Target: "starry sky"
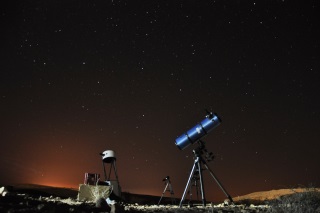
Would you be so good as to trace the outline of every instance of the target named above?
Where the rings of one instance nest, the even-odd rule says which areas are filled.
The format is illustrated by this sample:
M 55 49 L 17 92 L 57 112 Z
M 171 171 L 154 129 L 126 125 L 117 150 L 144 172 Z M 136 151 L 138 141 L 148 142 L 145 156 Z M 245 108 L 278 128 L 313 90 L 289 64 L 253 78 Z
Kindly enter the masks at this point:
M 184 150 L 179 150 L 175 144 L 175 139 L 204 119 L 207 110 L 216 112 L 223 122 L 205 137 L 206 148 L 214 153 L 215 159 L 208 164 L 232 197 L 258 191 L 314 185 L 320 187 L 319 153 L 320 122 L 319 21 L 315 18 L 320 9 L 318 1 L 289 1 L 285 0 L 255 1 L 185 1 L 181 0 L 171 1 L 124 0 L 82 1 L 23 0 L 7 2 L 1 9 L 1 22 L 0 135 L 1 150 L 0 161 L 0 183 L 6 184 L 29 183 L 77 188 L 83 181 L 85 172 L 103 174 L 102 159 L 99 153 L 109 149 L 116 152 L 119 181 L 123 191 L 142 194 L 161 195 L 165 185 L 162 179 L 169 175 L 176 198 L 181 197 L 194 161 L 192 150 L 198 147 L 195 143 Z M 203 171 L 206 200 L 225 199 L 224 195 L 208 172 Z

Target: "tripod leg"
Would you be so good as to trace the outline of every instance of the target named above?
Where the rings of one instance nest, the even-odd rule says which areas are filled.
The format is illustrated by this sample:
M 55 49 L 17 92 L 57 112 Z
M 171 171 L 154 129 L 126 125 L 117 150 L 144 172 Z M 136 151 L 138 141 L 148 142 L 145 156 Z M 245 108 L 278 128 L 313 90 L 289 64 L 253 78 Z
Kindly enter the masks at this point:
M 119 181 L 119 180 L 117 172 L 116 163 L 114 159 L 113 164 L 114 170 L 116 178 L 117 181 L 120 186 Z
M 110 178 L 113 165 L 113 161 L 110 166 L 109 175 L 107 180 L 110 181 Z
M 120 198 L 121 196 L 121 187 L 119 181 L 118 174 L 117 173 L 116 162 L 114 159 L 112 162 L 112 166 L 113 166 L 116 179 L 117 183 L 117 189 L 119 194 L 118 195 Z M 111 168 L 110 170 L 110 175 L 111 173 Z
M 170 181 L 168 183 L 171 197 L 172 204 L 174 205 L 175 204 L 175 200 L 173 196 L 174 196 L 174 192 Z
M 192 168 L 188 181 L 186 186 L 182 197 L 179 205 L 180 209 L 182 206 L 182 204 L 185 198 L 188 188 L 190 184 L 190 182 L 193 176 L 195 168 L 198 164 L 197 164 L 199 161 L 199 157 L 197 157 Z
M 197 200 L 199 200 L 199 187 L 197 181 L 199 180 L 193 180 L 195 181 L 194 186 L 195 184 L 196 194 Z
M 190 184 L 189 187 L 189 192 L 188 190 L 189 196 L 190 203 L 192 200 L 192 184 Z
M 209 167 L 208 166 L 205 161 L 204 163 L 203 161 L 203 163 L 208 171 L 209 171 L 210 174 L 214 179 L 223 192 L 227 197 L 229 199 L 231 203 L 234 203 L 232 197 L 229 195 L 220 182 Z
M 204 190 L 203 181 L 202 172 L 201 165 L 201 161 L 199 161 L 197 162 L 199 171 L 200 184 L 201 194 L 203 206 L 204 207 L 206 206 L 206 202 Z
M 107 178 L 105 166 L 104 162 L 102 160 L 102 164 L 104 171 L 104 176 L 106 182 Z
M 167 183 L 162 194 L 160 199 L 158 203 L 158 205 L 159 205 L 167 189 L 169 183 Z

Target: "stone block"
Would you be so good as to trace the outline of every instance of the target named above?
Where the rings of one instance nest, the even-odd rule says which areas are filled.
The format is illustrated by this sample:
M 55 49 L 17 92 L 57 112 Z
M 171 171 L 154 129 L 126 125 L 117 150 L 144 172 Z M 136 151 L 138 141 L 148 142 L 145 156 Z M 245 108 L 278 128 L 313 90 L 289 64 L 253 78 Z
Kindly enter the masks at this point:
M 112 187 L 110 186 L 96 185 L 92 185 L 80 184 L 79 186 L 79 190 L 77 199 L 80 201 L 91 201 L 96 202 L 99 198 L 103 198 L 105 199 L 109 197 L 112 191 Z

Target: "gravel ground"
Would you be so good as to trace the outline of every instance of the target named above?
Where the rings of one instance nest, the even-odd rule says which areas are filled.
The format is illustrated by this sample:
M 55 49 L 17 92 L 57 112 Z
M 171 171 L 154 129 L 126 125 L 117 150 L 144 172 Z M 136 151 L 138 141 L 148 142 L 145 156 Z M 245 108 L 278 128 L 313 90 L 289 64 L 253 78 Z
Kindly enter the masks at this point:
M 50 213 L 57 212 L 124 212 L 145 212 L 149 213 L 154 212 L 165 212 L 169 213 L 174 212 L 197 212 L 224 213 L 228 212 L 237 213 L 246 213 L 265 212 L 268 207 L 266 206 L 258 206 L 250 205 L 252 206 L 239 205 L 227 206 L 223 204 L 215 205 L 207 204 L 205 208 L 201 205 L 194 205 L 193 207 L 185 206 L 181 208 L 176 205 L 146 205 L 132 204 L 118 203 L 112 208 L 107 205 L 99 204 L 97 208 L 97 203 L 93 202 L 82 202 L 75 200 L 77 199 L 69 198 L 63 199 L 59 197 L 49 196 L 50 197 L 36 196 L 28 194 L 8 193 L 4 196 L 0 196 L 0 212 L 6 212 L 10 213 L 19 212 L 46 212 Z

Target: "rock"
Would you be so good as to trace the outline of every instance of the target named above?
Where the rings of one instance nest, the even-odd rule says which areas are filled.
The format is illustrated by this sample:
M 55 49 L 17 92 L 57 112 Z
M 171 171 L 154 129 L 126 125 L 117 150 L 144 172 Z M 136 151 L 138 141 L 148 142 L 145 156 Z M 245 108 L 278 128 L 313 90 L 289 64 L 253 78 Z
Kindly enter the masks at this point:
M 1 187 L 0 190 L 0 194 L 1 196 L 5 196 L 8 192 L 8 191 L 5 187 Z
M 108 205 L 105 199 L 103 198 L 98 198 L 96 202 L 96 207 L 99 208 L 108 208 Z

